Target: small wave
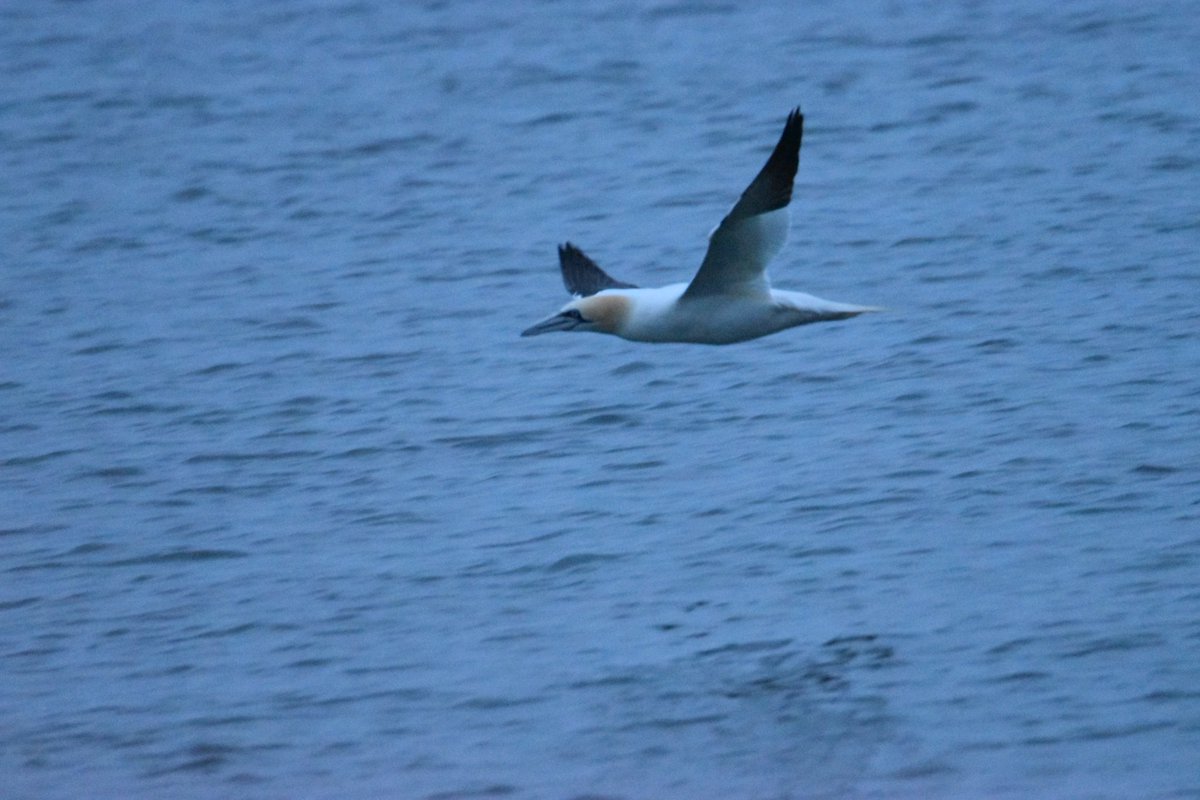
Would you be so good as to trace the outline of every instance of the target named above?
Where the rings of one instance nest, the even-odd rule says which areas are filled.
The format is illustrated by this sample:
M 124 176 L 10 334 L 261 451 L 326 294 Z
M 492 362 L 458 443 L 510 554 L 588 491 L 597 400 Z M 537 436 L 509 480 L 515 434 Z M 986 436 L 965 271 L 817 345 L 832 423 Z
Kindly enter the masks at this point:
M 244 558 L 250 555 L 244 551 L 217 549 L 184 549 L 166 551 L 159 553 L 107 562 L 104 566 L 118 567 L 186 562 L 195 562 Z
M 592 553 L 581 553 L 565 556 L 546 566 L 545 570 L 549 572 L 578 571 L 590 568 L 602 563 L 619 560 L 624 556 L 612 554 Z

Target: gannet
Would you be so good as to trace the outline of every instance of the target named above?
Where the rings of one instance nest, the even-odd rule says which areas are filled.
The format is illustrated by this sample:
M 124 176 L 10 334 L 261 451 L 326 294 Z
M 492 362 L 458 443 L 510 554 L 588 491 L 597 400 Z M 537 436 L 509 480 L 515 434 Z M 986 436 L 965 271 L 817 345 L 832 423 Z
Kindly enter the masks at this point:
M 558 247 L 563 282 L 573 299 L 557 312 L 522 332 L 523 337 L 558 331 L 588 331 L 610 334 L 634 341 L 727 344 L 757 338 L 795 326 L 844 319 L 879 309 L 825 300 L 805 293 L 772 288 L 766 273 L 767 264 L 781 250 L 787 238 L 790 219 L 789 209 L 803 131 L 803 116 L 798 107 L 789 113 L 780 139 L 759 173 L 710 235 L 705 259 L 690 283 L 678 283 L 656 288 L 642 288 L 612 278 L 570 241 Z

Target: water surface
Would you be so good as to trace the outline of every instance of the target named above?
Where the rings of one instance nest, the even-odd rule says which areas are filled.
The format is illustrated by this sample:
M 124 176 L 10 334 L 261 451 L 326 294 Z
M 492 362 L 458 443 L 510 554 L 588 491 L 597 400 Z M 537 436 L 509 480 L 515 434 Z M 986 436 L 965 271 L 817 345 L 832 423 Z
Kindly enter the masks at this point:
M 0 773 L 12 798 L 243 797 L 551 798 L 1200 797 L 1200 371 L 1199 18 L 1189 3 L 1080 2 L 1053 9 L 1025 0 L 1004 4 L 482 4 L 8 3 L 0 13 L 0 507 Z M 553 247 L 570 238 L 619 278 L 649 285 L 687 279 L 701 259 L 705 236 L 760 166 L 794 104 L 808 115 L 791 241 L 772 271 L 777 285 L 891 310 L 725 348 L 638 345 L 596 336 L 516 337 L 563 300 Z

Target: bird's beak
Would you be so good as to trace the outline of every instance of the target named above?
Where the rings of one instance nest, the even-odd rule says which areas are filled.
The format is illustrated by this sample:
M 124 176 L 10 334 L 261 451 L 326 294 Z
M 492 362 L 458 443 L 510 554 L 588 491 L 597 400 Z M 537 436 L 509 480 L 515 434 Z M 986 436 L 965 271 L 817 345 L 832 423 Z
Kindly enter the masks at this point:
M 562 314 L 555 314 L 522 331 L 521 336 L 524 337 L 533 336 L 558 331 L 569 331 L 579 325 L 579 320 Z

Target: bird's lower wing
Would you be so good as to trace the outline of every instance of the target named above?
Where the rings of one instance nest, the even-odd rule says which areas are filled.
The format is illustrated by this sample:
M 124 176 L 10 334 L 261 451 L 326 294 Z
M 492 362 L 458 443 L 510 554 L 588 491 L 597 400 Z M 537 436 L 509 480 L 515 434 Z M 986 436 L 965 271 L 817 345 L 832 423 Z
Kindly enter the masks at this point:
M 683 299 L 718 294 L 743 295 L 767 294 L 770 286 L 765 268 L 786 242 L 789 226 L 789 210 L 785 207 L 776 210 L 738 219 L 727 216 L 710 237 L 708 248 L 702 265 L 683 295 Z
M 798 165 L 803 128 L 803 117 L 798 108 L 789 114 L 780 139 L 763 167 L 710 237 L 709 246 L 702 265 L 684 294 L 682 299 L 719 294 L 750 294 L 766 293 L 770 287 L 765 268 L 786 242 L 790 220 L 788 209 Z

